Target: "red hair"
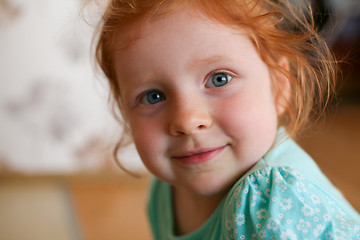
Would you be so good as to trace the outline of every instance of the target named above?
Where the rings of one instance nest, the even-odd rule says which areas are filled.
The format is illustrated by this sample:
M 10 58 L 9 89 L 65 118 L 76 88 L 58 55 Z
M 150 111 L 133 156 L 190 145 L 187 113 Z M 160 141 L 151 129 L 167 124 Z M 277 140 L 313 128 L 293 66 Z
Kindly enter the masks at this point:
M 278 123 L 285 126 L 290 136 L 295 137 L 312 116 L 319 116 L 323 113 L 333 91 L 335 82 L 335 61 L 325 42 L 316 30 L 311 9 L 305 1 L 301 0 L 294 1 L 286 0 L 157 0 L 110 0 L 108 5 L 99 24 L 97 35 L 96 60 L 109 81 L 111 92 L 110 99 L 115 114 L 118 118 L 122 111 L 120 91 L 113 64 L 113 44 L 117 35 L 125 32 L 128 38 L 123 42 L 125 48 L 135 40 L 138 30 L 153 18 L 165 15 L 180 7 L 187 7 L 216 21 L 232 27 L 246 29 L 261 58 L 268 66 L 272 76 L 276 102 L 283 94 L 276 80 L 276 73 L 284 74 L 290 83 L 290 92 L 287 102 L 284 107 L 285 112 Z M 287 59 L 287 67 L 280 66 L 278 61 L 282 58 Z

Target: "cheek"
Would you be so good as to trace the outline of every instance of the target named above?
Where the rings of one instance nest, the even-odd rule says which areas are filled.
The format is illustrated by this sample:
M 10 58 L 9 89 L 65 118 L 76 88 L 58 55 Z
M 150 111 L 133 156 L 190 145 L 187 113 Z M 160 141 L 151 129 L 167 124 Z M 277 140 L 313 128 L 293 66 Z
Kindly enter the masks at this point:
M 146 156 L 148 157 L 153 155 L 153 152 L 160 148 L 158 141 L 160 141 L 159 140 L 157 128 L 152 124 L 151 124 L 147 121 L 135 120 L 137 121 L 130 121 L 130 130 L 133 140 L 142 159 Z M 155 146 L 157 146 L 158 145 L 157 149 Z
M 156 172 L 158 167 L 158 162 L 164 155 L 166 147 L 166 140 L 160 128 L 161 126 L 160 124 L 156 124 L 151 121 L 147 120 L 142 120 L 137 119 L 136 121 L 130 121 L 130 129 L 133 140 L 139 154 L 143 162 L 150 172 Z
M 136 147 L 142 161 L 148 170 L 149 171 L 158 178 L 170 183 L 174 181 L 175 177 L 174 173 L 171 169 L 171 164 L 167 157 L 167 152 L 169 139 L 167 137 L 164 132 L 161 124 L 157 121 L 151 121 L 147 119 L 146 121 L 139 121 L 133 122 L 130 126 L 131 131 L 134 143 Z
M 263 94 L 259 93 L 252 97 L 252 94 L 239 94 L 236 96 L 226 99 L 226 101 L 221 103 L 217 106 L 219 114 L 223 122 L 234 126 L 245 127 L 249 127 L 258 125 L 262 125 L 267 122 L 276 121 L 276 109 L 271 95 L 265 93 Z
M 277 126 L 277 116 L 275 106 L 271 94 L 256 95 L 252 96 L 252 94 L 247 95 L 243 94 L 243 95 L 231 98 L 226 104 L 222 104 L 218 109 L 221 113 L 219 123 L 222 129 L 226 131 L 237 144 L 243 148 L 258 150 L 261 148 L 265 149 L 271 146 L 275 137 Z

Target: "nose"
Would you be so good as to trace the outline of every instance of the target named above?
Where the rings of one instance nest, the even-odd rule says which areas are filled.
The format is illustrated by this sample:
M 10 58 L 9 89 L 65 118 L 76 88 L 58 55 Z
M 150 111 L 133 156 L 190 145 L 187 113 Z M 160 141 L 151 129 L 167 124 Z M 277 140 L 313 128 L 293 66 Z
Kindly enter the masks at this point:
M 213 123 L 212 117 L 206 109 L 206 107 L 198 101 L 192 101 L 186 100 L 188 101 L 183 101 L 175 106 L 172 107 L 171 112 L 172 116 L 170 120 L 170 134 L 174 136 L 189 135 L 193 135 L 197 133 L 207 129 L 211 127 Z

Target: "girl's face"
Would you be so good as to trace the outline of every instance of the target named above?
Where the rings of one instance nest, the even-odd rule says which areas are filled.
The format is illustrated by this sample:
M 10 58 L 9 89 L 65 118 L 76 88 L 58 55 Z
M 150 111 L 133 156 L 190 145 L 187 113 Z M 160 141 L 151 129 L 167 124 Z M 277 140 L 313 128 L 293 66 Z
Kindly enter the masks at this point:
M 117 50 L 114 54 L 116 72 L 119 82 L 126 120 L 129 124 L 133 139 L 144 164 L 157 177 L 177 187 L 205 196 L 224 194 L 234 182 L 261 158 L 270 148 L 274 141 L 277 128 L 277 107 L 274 102 L 269 71 L 244 31 L 237 31 L 225 25 L 212 21 L 208 18 L 196 16 L 188 11 L 179 11 L 160 19 L 154 20 L 145 28 L 140 37 L 127 49 Z

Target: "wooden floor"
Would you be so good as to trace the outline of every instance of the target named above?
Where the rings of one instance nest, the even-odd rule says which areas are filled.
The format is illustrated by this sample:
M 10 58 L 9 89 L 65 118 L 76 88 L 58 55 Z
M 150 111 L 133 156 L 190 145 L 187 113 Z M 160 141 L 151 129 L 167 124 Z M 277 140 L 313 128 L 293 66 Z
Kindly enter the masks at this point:
M 147 188 L 149 177 L 143 177 L 139 179 L 134 179 L 128 176 L 121 179 L 116 178 L 99 181 L 95 179 L 91 180 L 78 181 L 70 186 L 69 191 L 71 192 L 82 234 L 84 239 L 88 240 L 115 239 L 127 239 L 142 240 L 151 239 L 150 235 L 150 231 L 145 214 L 146 210 Z
M 7 240 L 49 240 L 108 240 L 117 239 L 144 240 L 151 239 L 145 213 L 147 193 L 148 175 L 138 180 L 124 174 L 105 173 L 96 175 L 64 176 L 2 176 L 0 180 L 0 240 Z M 344 194 L 358 211 L 360 211 L 360 179 L 359 175 L 360 163 L 360 105 L 350 104 L 338 109 L 337 113 L 330 115 L 321 127 L 307 133 L 300 143 L 316 160 L 322 169 L 330 179 Z
M 0 240 L 109 240 L 118 239 L 141 240 L 151 239 L 150 231 L 146 219 L 145 211 L 147 195 L 147 187 L 149 176 L 145 176 L 139 179 L 134 179 L 128 176 L 109 174 L 72 176 L 6 176 L 1 178 L 0 183 Z

